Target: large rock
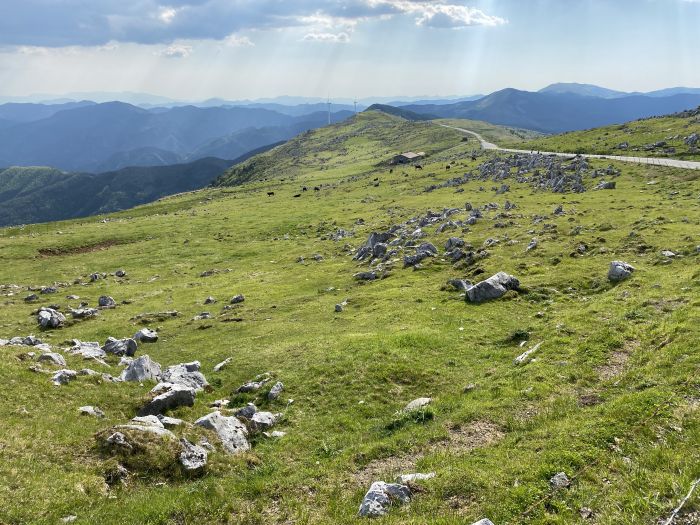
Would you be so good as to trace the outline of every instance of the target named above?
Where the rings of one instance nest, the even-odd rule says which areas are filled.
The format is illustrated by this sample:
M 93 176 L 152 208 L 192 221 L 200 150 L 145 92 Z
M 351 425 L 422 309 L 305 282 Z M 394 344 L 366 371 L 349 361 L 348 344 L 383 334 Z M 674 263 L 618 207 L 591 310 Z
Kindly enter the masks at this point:
M 494 525 L 493 522 L 486 518 L 485 518 L 473 523 L 472 525 Z
M 250 427 L 253 432 L 262 432 L 268 430 L 273 427 L 283 414 L 278 413 L 274 414 L 270 412 L 262 411 L 264 412 L 255 412 L 250 419 Z
M 608 273 L 608 279 L 613 282 L 619 282 L 624 280 L 630 277 L 632 273 L 635 269 L 634 267 L 622 261 L 612 261 Z
M 68 349 L 68 353 L 81 356 L 85 359 L 92 359 L 101 360 L 106 357 L 106 354 L 98 342 L 84 342 L 74 339 L 72 347 Z
M 377 481 L 372 483 L 370 488 L 364 497 L 359 509 L 359 517 L 381 517 L 388 513 L 392 505 L 401 505 L 409 502 L 411 497 L 411 491 L 406 485 L 387 483 L 381 481 Z
M 67 384 L 76 378 L 78 374 L 76 371 L 67 369 L 61 369 L 55 373 L 52 377 L 52 381 L 54 385 L 59 386 Z
M 65 316 L 63 314 L 52 308 L 42 307 L 39 311 L 37 317 L 37 321 L 42 328 L 51 329 L 62 327 L 66 320 Z
M 138 416 L 145 416 L 162 414 L 168 410 L 172 410 L 181 406 L 193 406 L 195 399 L 195 391 L 191 388 L 180 384 L 164 383 L 160 383 L 151 391 L 156 396 L 138 411 Z
M 122 373 L 120 378 L 124 381 L 132 381 L 141 382 L 149 380 L 157 380 L 161 374 L 161 368 L 160 364 L 154 361 L 147 355 L 143 355 L 132 361 Z
M 208 383 L 204 375 L 199 371 L 201 367 L 199 361 L 195 361 L 188 363 L 182 363 L 168 367 L 161 375 L 161 381 L 177 384 L 191 388 L 196 391 L 200 391 L 206 387 Z
M 134 335 L 133 339 L 141 343 L 153 343 L 157 342 L 158 338 L 158 334 L 153 330 L 147 328 L 143 328 Z
M 120 339 L 109 337 L 102 349 L 104 352 L 116 355 L 117 356 L 134 356 L 137 350 L 137 342 L 133 339 L 130 338 Z
M 231 416 L 223 416 L 220 411 L 215 411 L 195 421 L 195 425 L 214 431 L 218 436 L 224 449 L 231 454 L 236 454 L 250 449 L 250 445 L 247 439 L 248 432 L 244 424 L 235 417 Z
M 60 354 L 53 352 L 46 352 L 39 356 L 38 361 L 41 362 L 45 362 L 57 366 L 65 367 L 66 363 L 65 358 Z
M 520 284 L 517 278 L 504 272 L 499 272 L 491 277 L 468 288 L 466 292 L 466 300 L 469 302 L 478 303 L 502 297 L 508 290 L 517 290 Z
M 98 299 L 98 306 L 105 308 L 112 308 L 116 306 L 116 303 L 114 299 L 110 296 L 100 296 Z
M 204 469 L 207 463 L 208 453 L 203 447 L 193 444 L 185 439 L 181 439 L 182 450 L 179 457 L 180 462 L 184 469 L 189 472 L 198 472 Z
M 99 315 L 99 310 L 92 308 L 80 308 L 78 309 L 71 309 L 71 314 L 74 319 L 85 319 L 95 317 Z

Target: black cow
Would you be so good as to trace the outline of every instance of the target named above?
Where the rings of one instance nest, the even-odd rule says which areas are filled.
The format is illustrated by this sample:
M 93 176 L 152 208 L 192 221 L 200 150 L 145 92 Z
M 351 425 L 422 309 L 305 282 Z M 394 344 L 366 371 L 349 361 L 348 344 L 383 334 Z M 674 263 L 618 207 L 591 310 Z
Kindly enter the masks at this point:
M 421 170 L 423 169 L 422 165 L 418 164 L 416 164 L 415 167 L 416 170 Z
M 268 197 L 274 196 L 275 194 L 272 190 L 271 192 L 267 192 Z
M 295 198 L 297 198 L 301 196 L 301 194 L 296 194 L 292 196 Z

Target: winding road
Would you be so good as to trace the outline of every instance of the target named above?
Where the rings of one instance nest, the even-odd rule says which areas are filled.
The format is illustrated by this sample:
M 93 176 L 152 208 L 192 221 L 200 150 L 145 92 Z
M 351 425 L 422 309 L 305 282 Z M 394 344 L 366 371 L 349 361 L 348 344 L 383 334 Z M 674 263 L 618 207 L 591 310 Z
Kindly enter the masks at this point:
M 649 165 L 670 167 L 695 170 L 700 170 L 700 162 L 694 161 L 686 161 L 674 159 L 662 158 L 637 157 L 610 155 L 583 154 L 579 155 L 586 158 L 601 159 L 607 159 L 626 162 Z M 478 133 L 467 129 L 451 126 L 444 124 L 437 124 L 440 126 L 457 130 L 464 133 L 469 134 L 477 138 L 484 150 L 493 150 L 516 153 L 524 153 L 531 154 L 532 150 L 523 150 L 507 148 L 502 148 L 495 144 L 488 142 Z M 573 158 L 577 154 L 556 152 L 539 151 L 540 154 L 550 155 L 554 155 L 562 157 Z

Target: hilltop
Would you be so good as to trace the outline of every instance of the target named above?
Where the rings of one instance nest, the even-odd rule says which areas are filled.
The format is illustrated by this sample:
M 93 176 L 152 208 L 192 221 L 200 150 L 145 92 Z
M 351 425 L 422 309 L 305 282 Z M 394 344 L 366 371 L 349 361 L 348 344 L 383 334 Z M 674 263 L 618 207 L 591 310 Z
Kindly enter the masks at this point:
M 518 144 L 526 149 L 609 155 L 625 155 L 641 157 L 664 157 L 688 160 L 700 160 L 700 107 L 696 110 L 690 110 L 670 115 L 638 120 L 617 125 L 583 131 L 571 132 Z
M 255 180 L 270 181 L 274 179 L 295 177 L 315 171 L 324 172 L 323 180 L 332 180 L 348 173 L 359 173 L 372 171 L 381 165 L 386 167 L 393 156 L 404 151 L 423 151 L 429 156 L 455 146 L 455 142 L 462 141 L 469 151 L 480 148 L 478 142 L 457 132 L 437 126 L 433 122 L 402 118 L 402 109 L 377 105 L 343 122 L 304 133 L 282 145 L 237 165 L 228 170 L 215 184 L 219 186 L 229 186 Z M 461 125 L 471 126 L 489 139 L 516 141 L 537 137 L 541 134 L 475 121 L 457 121 Z
M 234 523 L 358 524 L 358 509 L 371 483 L 411 473 L 436 473 L 433 478 L 405 482 L 411 502 L 393 505 L 379 522 L 389 524 L 470 524 L 487 517 L 495 524 L 568 525 L 578 523 L 637 525 L 666 519 L 700 474 L 698 396 L 700 302 L 698 172 L 614 162 L 486 152 L 454 130 L 371 111 L 338 125 L 310 132 L 232 168 L 217 187 L 175 196 L 103 217 L 0 230 L 0 380 L 4 386 L 0 407 L 0 522 L 9 524 L 66 522 L 111 524 Z M 134 365 L 112 353 L 89 359 L 100 347 L 134 349 L 136 360 L 146 355 L 163 367 L 136 381 L 114 381 Z M 475 284 L 500 272 L 510 275 L 493 301 L 467 302 Z M 411 149 L 427 152 L 421 168 L 388 165 L 393 154 Z M 39 329 L 36 314 L 41 307 L 57 309 L 67 317 L 61 328 Z M 131 421 L 137 413 L 156 411 L 160 394 L 173 402 L 164 419 Z M 612 260 L 634 266 L 622 282 L 607 279 Z M 698 500 L 691 499 L 674 525 L 691 524 Z M 128 341 L 146 326 L 157 332 L 157 342 Z M 210 429 L 218 411 L 228 420 L 221 434 Z M 615 183 L 615 189 L 596 189 L 603 182 Z M 250 402 L 263 414 L 254 419 Z

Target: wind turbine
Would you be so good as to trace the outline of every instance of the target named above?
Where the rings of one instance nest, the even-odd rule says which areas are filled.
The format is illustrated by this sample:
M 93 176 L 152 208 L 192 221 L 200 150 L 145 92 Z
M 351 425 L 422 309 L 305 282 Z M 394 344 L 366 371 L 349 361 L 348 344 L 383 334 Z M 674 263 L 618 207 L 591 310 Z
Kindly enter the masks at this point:
M 331 104 L 329 96 L 327 100 L 328 116 L 328 125 L 332 124 L 331 123 Z
M 356 116 L 357 113 L 357 101 L 355 98 L 354 103 L 354 110 Z

